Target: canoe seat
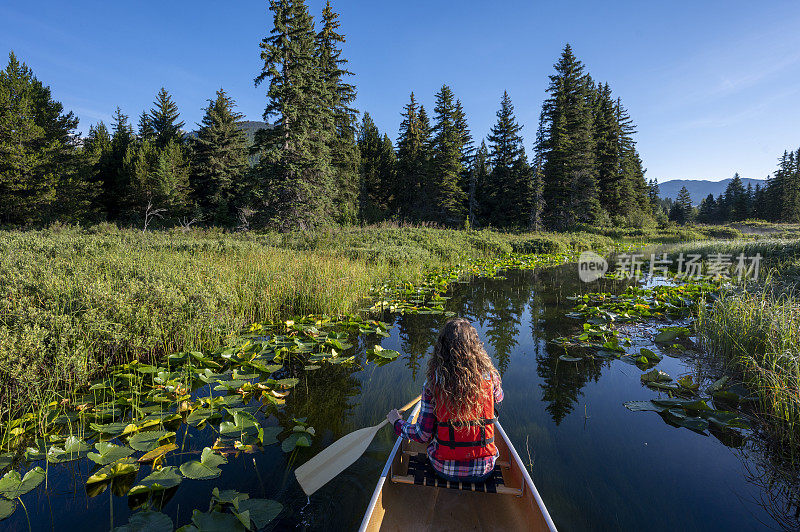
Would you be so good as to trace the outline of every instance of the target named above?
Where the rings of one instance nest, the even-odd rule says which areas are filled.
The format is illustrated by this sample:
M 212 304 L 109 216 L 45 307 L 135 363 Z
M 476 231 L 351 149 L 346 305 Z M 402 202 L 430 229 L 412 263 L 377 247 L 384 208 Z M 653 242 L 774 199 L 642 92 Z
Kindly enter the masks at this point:
M 522 496 L 522 490 L 505 486 L 500 464 L 496 464 L 494 469 L 488 479 L 481 483 L 467 482 L 453 482 L 442 479 L 437 475 L 426 454 L 420 453 L 409 455 L 408 470 L 408 475 L 392 475 L 391 480 L 397 483 L 412 484 L 461 490 L 491 493 L 511 494 L 518 496 Z

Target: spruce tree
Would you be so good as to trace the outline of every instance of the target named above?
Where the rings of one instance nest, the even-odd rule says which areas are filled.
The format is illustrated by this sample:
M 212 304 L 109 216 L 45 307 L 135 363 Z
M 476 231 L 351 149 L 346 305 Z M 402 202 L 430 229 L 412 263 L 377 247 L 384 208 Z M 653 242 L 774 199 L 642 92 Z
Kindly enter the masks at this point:
M 244 191 L 242 186 L 243 176 L 247 166 L 247 157 L 248 149 L 247 140 L 241 126 L 242 114 L 235 111 L 235 102 L 220 88 L 214 100 L 210 100 L 203 117 L 193 147 L 192 161 L 191 188 L 202 219 L 208 224 L 231 225 L 235 220 L 235 210 L 237 198 L 241 198 Z
M 503 226 L 516 225 L 527 225 L 529 217 L 529 189 L 530 177 L 525 159 L 525 154 L 520 133 L 522 126 L 517 123 L 512 102 L 507 92 L 503 93 L 501 100 L 501 106 L 497 113 L 497 122 L 491 129 L 488 137 L 490 158 L 492 169 L 489 179 L 490 183 L 486 190 L 488 196 L 484 198 L 489 214 L 489 219 L 493 225 Z
M 679 224 L 684 225 L 693 222 L 693 212 L 692 201 L 688 190 L 684 185 L 680 190 L 677 198 L 670 211 L 670 220 L 674 221 Z
M 361 199 L 361 220 L 370 223 L 380 221 L 388 216 L 394 192 L 394 175 L 395 155 L 392 143 L 385 134 L 382 138 L 369 113 L 364 113 L 358 135 L 358 146 L 360 154 L 360 179 L 362 184 Z
M 256 191 L 262 222 L 283 229 L 299 228 L 303 229 L 331 223 L 334 219 L 333 207 L 329 191 L 336 189 L 330 153 L 333 115 L 326 102 L 330 101 L 320 68 L 313 21 L 303 0 L 271 0 L 269 9 L 273 14 L 273 28 L 260 44 L 263 67 L 255 81 L 257 86 L 268 81 L 268 102 L 264 112 L 264 119 L 276 118 L 274 128 L 259 131 L 256 137 L 256 151 L 259 156 L 259 165 L 254 172 L 259 182 Z
M 464 157 L 465 125 L 462 111 L 459 117 L 455 104 L 453 92 L 447 85 L 443 85 L 436 97 L 432 144 L 432 163 L 431 170 L 436 182 L 430 184 L 435 187 L 436 218 L 446 223 L 460 225 L 466 214 L 464 208 L 467 202 L 467 197 L 462 183 L 465 170 L 463 162 Z
M 156 148 L 163 148 L 171 141 L 178 143 L 182 142 L 183 136 L 181 129 L 184 125 L 184 121 L 179 121 L 180 114 L 177 105 L 172 98 L 166 89 L 162 87 L 159 91 L 147 118 L 144 122 L 140 117 L 140 134 L 147 139 L 152 134 Z
M 725 210 L 722 221 L 724 222 L 731 221 L 741 221 L 747 218 L 749 213 L 747 192 L 738 173 L 736 173 L 731 181 L 726 188 L 724 205 Z
M 551 226 L 558 229 L 568 228 L 580 222 L 593 223 L 599 218 L 601 210 L 597 182 L 594 146 L 591 81 L 584 72 L 583 64 L 574 56 L 571 47 L 567 45 L 555 67 L 556 73 L 550 76 L 549 97 L 544 101 L 542 117 L 544 132 L 544 200 L 546 204 L 545 216 Z
M 339 223 L 355 223 L 357 216 L 357 200 L 360 187 L 359 182 L 359 154 L 355 142 L 357 111 L 351 106 L 356 97 L 356 87 L 344 80 L 354 74 L 346 68 L 347 60 L 342 57 L 341 45 L 345 42 L 345 36 L 340 33 L 339 15 L 333 11 L 328 0 L 322 14 L 322 27 L 316 38 L 317 44 L 319 67 L 324 98 L 322 104 L 326 112 L 330 112 L 332 121 L 329 125 L 333 128 L 328 136 L 331 161 L 333 168 L 335 182 L 334 201 Z
M 430 195 L 426 189 L 428 182 L 430 135 L 430 127 L 424 108 L 419 106 L 412 91 L 410 101 L 404 108 L 397 145 L 397 188 L 395 196 L 395 209 L 403 219 L 419 219 L 425 216 L 428 210 L 427 200 Z
M 475 154 L 471 175 L 470 194 L 469 200 L 470 204 L 469 215 L 471 226 L 477 226 L 484 223 L 488 224 L 491 213 L 489 209 L 491 194 L 492 194 L 490 178 L 491 169 L 488 149 L 484 140 Z
M 52 99 L 50 89 L 37 79 L 31 70 L 11 52 L 6 70 L 0 71 L 0 206 L 0 223 L 11 224 L 43 223 L 48 217 L 66 170 L 75 156 L 75 130 L 78 120 L 70 113 L 64 113 L 62 104 Z

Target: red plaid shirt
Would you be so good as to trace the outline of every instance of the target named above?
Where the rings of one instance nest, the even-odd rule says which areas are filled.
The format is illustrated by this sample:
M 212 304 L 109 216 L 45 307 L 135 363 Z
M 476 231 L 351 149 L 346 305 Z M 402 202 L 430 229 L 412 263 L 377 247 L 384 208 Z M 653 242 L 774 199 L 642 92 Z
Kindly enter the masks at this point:
M 420 411 L 416 423 L 412 423 L 400 419 L 395 422 L 394 429 L 396 434 L 421 443 L 429 443 L 427 453 L 431 463 L 436 470 L 449 477 L 464 478 L 486 475 L 493 470 L 498 455 L 469 460 L 436 460 L 435 453 L 439 444 L 433 436 L 436 424 L 435 410 L 436 404 L 434 395 L 425 383 L 423 390 Z M 499 376 L 495 374 L 491 376 L 495 403 L 501 402 L 504 396 Z

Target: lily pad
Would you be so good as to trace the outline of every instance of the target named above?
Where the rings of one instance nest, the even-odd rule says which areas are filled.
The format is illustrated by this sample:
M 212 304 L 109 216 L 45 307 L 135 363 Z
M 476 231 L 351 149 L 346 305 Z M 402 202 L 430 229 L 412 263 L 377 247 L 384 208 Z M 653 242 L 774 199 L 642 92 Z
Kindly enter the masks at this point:
M 673 379 L 665 372 L 657 369 L 653 369 L 646 373 L 645 373 L 640 376 L 641 381 L 645 384 L 654 383 L 670 382 Z
M 91 448 L 85 441 L 75 436 L 69 436 L 62 447 L 52 446 L 48 452 L 47 457 L 48 462 L 53 463 L 62 463 L 76 460 L 85 456 Z
M 38 466 L 29 471 L 22 478 L 18 472 L 13 470 L 5 474 L 0 480 L 0 496 L 10 499 L 14 499 L 29 492 L 34 489 L 45 479 L 46 475 L 43 469 Z
M 143 511 L 133 514 L 129 519 L 128 524 L 114 529 L 114 532 L 171 532 L 174 527 L 173 523 L 170 517 L 160 512 L 148 511 Z
M 249 511 L 250 516 L 256 529 L 260 529 L 264 527 L 279 515 L 283 508 L 282 504 L 276 501 L 267 499 L 246 499 L 238 503 L 240 513 Z
M 177 486 L 182 482 L 182 478 L 177 467 L 173 466 L 168 466 L 153 472 L 142 480 L 130 490 L 129 495 L 134 495 L 162 491 Z
M 198 480 L 205 480 L 215 478 L 221 475 L 220 465 L 226 464 L 227 460 L 222 456 L 215 454 L 211 448 L 207 447 L 203 449 L 200 461 L 190 461 L 183 463 L 180 467 L 181 474 L 187 478 Z
M 109 481 L 115 478 L 133 473 L 139 470 L 139 465 L 135 459 L 128 457 L 104 466 L 88 478 L 86 484 L 89 485 Z
M 14 513 L 16 505 L 16 501 L 10 500 L 0 499 L 0 521 L 8 517 Z
M 233 418 L 233 422 L 226 421 L 220 424 L 220 434 L 229 437 L 235 437 L 241 440 L 248 438 L 252 439 L 257 436 L 259 440 L 263 439 L 258 435 L 263 434 L 260 424 L 253 415 L 248 412 L 241 410 L 232 411 Z
M 293 451 L 297 447 L 309 447 L 311 444 L 311 440 L 309 436 L 304 432 L 296 432 L 289 435 L 282 443 L 282 448 L 283 452 L 288 453 Z
M 584 360 L 580 357 L 576 357 L 567 355 L 559 355 L 559 360 L 566 362 L 578 362 L 582 360 Z
M 169 443 L 158 447 L 146 453 L 137 460 L 144 463 L 153 461 L 164 456 L 168 453 L 178 448 L 178 446 L 174 443 Z
M 143 452 L 148 452 L 160 446 L 159 442 L 164 439 L 174 436 L 176 433 L 160 430 L 153 431 L 138 432 L 129 438 L 128 443 L 135 450 Z
M 134 451 L 130 448 L 113 444 L 109 442 L 98 442 L 94 445 L 98 453 L 88 452 L 87 457 L 99 465 L 106 465 L 131 455 Z
M 204 513 L 194 509 L 192 520 L 195 526 L 202 532 L 242 532 L 246 529 L 239 519 L 232 514 L 214 511 Z

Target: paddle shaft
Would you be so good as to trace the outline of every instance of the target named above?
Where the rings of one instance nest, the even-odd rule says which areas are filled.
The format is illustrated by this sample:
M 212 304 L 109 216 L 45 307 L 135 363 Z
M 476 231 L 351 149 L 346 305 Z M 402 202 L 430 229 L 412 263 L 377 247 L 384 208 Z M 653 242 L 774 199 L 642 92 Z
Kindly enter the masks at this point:
M 357 460 L 364 452 L 375 435 L 389 421 L 385 419 L 382 423 L 375 426 L 357 430 L 341 438 L 300 466 L 295 471 L 295 476 L 306 494 L 310 495 Z M 419 396 L 400 409 L 400 411 L 406 411 L 415 405 L 422 398 Z

